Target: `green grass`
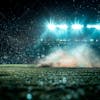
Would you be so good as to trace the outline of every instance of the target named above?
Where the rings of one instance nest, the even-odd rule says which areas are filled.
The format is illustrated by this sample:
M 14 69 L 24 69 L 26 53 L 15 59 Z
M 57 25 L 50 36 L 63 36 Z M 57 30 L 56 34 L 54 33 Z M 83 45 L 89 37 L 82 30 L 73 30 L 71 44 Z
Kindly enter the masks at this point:
M 36 65 L 34 64 L 0 64 L 0 67 L 36 67 Z

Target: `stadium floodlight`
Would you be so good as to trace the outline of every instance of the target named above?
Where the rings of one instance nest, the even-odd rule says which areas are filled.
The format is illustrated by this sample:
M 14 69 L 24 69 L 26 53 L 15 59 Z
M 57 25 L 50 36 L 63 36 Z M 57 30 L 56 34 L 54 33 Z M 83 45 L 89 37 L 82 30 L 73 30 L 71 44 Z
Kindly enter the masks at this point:
M 63 25 L 57 25 L 57 27 L 61 29 L 65 30 L 69 27 L 65 24 L 61 24 Z
M 100 30 L 100 24 L 95 24 L 97 25 L 87 25 L 87 28 L 94 28 L 98 30 Z
M 53 30 L 52 31 L 56 29 L 56 26 L 53 24 L 48 24 L 48 26 L 47 26 L 49 30 Z
M 95 28 L 98 30 L 100 30 L 100 25 L 95 25 Z
M 80 24 L 73 24 L 72 27 L 72 29 L 77 30 L 79 30 L 83 28 L 84 26 Z
M 93 28 L 93 25 L 87 25 L 87 28 Z

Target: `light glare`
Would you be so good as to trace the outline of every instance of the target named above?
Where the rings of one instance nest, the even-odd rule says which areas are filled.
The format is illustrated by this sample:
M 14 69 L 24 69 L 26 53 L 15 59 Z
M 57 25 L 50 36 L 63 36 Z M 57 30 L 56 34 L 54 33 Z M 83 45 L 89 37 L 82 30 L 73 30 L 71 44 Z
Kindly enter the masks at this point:
M 100 25 L 95 25 L 95 28 L 99 30 L 100 30 Z
M 69 27 L 68 26 L 64 24 L 60 25 L 57 25 L 58 28 L 65 30 Z
M 56 26 L 53 24 L 49 24 L 48 27 L 49 30 L 55 30 Z
M 94 28 L 100 30 L 100 25 L 87 25 L 87 28 Z
M 93 25 L 87 25 L 87 28 L 93 28 Z
M 72 27 L 72 29 L 77 30 L 79 30 L 83 28 L 83 25 L 79 24 L 73 24 Z

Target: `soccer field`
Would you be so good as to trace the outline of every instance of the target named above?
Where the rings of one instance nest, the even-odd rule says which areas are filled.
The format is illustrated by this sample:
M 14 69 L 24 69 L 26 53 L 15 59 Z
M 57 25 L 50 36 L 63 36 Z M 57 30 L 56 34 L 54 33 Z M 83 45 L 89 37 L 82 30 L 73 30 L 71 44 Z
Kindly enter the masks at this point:
M 100 83 L 99 81 L 98 81 L 100 77 L 99 78 L 100 74 L 100 68 L 39 68 L 33 67 L 36 65 L 28 64 L 30 65 L 26 64 L 13 64 L 11 65 L 0 65 L 0 76 L 3 76 L 1 77 L 0 78 L 0 79 L 4 79 L 4 81 L 11 79 L 12 77 L 12 81 L 14 79 L 23 81 L 23 82 L 27 84 L 27 81 L 25 80 L 29 80 L 29 83 L 34 84 L 38 81 L 40 81 L 37 79 L 41 78 L 39 79 L 43 80 L 44 84 L 49 84 L 51 85 L 55 83 L 51 82 L 52 81 L 56 81 L 57 83 L 62 82 L 63 82 L 63 78 L 65 79 L 66 77 L 67 84 L 65 85 L 81 84 L 96 84 Z M 50 79 L 50 83 L 49 81 Z M 5 79 L 6 77 L 6 80 Z
M 31 64 L 29 65 L 20 65 L 14 64 L 12 65 L 0 65 L 0 99 L 2 100 L 6 100 L 5 97 L 5 95 L 9 97 L 10 99 L 10 100 L 14 97 L 17 99 L 22 100 L 20 99 L 27 100 L 33 100 L 37 98 L 40 100 L 69 100 L 68 98 L 70 98 L 67 96 L 71 96 L 70 99 L 71 100 L 83 100 L 82 98 L 86 99 L 86 97 L 90 98 L 94 95 L 95 100 L 100 100 L 95 98 L 100 96 L 98 94 L 100 90 L 100 68 L 37 68 L 33 67 L 36 66 Z M 81 94 L 79 96 L 78 92 L 79 94 L 78 90 Z M 30 97 L 32 99 L 27 99 Z M 75 97 L 75 94 L 77 96 Z M 82 97 L 81 95 L 82 94 Z M 52 99 L 51 98 L 52 96 Z

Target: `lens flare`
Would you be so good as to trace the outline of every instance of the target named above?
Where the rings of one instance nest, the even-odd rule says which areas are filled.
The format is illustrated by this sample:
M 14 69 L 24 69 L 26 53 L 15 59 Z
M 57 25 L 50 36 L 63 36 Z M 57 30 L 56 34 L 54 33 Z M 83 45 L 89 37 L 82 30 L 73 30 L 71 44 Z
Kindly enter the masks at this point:
M 57 25 L 58 28 L 61 29 L 65 30 L 69 27 L 65 24 L 61 24 L 63 25 Z
M 73 24 L 72 27 L 72 29 L 77 30 L 79 30 L 83 28 L 84 26 L 80 24 Z
M 54 24 L 48 24 L 48 26 L 47 26 L 49 30 L 53 31 L 54 29 L 55 31 L 56 27 Z
M 98 24 L 94 25 L 87 25 L 87 28 L 94 28 L 98 30 L 100 30 L 100 25 Z

